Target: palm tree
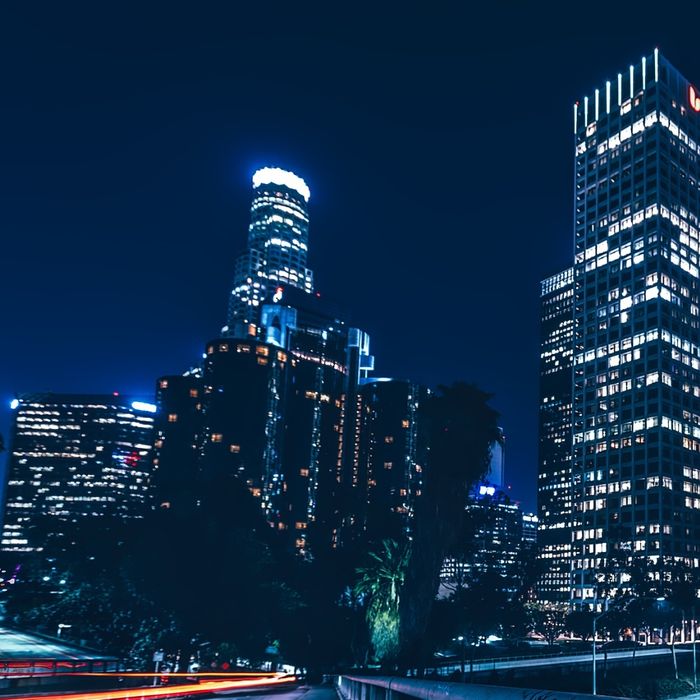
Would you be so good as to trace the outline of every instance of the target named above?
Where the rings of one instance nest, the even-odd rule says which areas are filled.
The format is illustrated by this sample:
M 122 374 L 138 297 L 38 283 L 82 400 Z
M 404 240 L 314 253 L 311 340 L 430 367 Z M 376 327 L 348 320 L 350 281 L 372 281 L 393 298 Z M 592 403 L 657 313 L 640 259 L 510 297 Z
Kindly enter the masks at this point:
M 376 658 L 384 664 L 394 659 L 399 651 L 399 611 L 400 593 L 404 580 L 409 554 L 409 548 L 392 540 L 384 540 L 378 551 L 369 552 L 370 564 L 357 569 L 358 578 L 354 592 L 366 602 L 366 617 L 370 632 L 370 636 Z

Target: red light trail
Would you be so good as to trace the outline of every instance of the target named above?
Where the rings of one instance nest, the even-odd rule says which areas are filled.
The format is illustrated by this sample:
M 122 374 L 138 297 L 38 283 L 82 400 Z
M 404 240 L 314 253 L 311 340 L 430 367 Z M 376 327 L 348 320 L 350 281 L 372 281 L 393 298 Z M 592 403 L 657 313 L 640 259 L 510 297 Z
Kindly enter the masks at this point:
M 261 686 L 286 684 L 296 682 L 296 677 L 279 674 L 272 676 L 262 677 L 256 673 L 254 678 L 221 680 L 210 680 L 199 683 L 195 683 L 173 686 L 145 687 L 108 691 L 66 693 L 58 694 L 45 694 L 14 696 L 5 697 L 20 697 L 24 700 L 139 700 L 143 698 L 170 698 L 238 689 L 255 688 Z M 178 676 L 197 677 L 210 674 L 158 674 L 120 673 L 116 672 L 109 674 L 65 674 L 66 676 L 73 675 L 111 675 L 115 677 L 129 676 L 128 677 Z

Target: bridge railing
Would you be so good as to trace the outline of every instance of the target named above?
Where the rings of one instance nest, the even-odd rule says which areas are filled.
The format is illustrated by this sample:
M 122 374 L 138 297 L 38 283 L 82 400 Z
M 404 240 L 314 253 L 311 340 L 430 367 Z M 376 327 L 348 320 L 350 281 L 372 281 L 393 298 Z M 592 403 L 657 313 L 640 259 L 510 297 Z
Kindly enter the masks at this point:
M 469 684 L 435 681 L 428 681 L 398 677 L 377 677 L 339 676 L 337 680 L 337 689 L 342 700 L 405 700 L 405 698 L 415 698 L 419 700 L 593 700 L 597 697 L 607 697 L 555 691 L 528 689 L 491 685 Z
M 57 660 L 53 659 L 31 659 L 29 660 L 0 660 L 0 678 L 11 678 L 23 676 L 51 676 L 66 673 L 85 672 L 89 673 L 104 672 L 114 672 L 123 670 L 123 664 L 116 660 L 106 659 Z

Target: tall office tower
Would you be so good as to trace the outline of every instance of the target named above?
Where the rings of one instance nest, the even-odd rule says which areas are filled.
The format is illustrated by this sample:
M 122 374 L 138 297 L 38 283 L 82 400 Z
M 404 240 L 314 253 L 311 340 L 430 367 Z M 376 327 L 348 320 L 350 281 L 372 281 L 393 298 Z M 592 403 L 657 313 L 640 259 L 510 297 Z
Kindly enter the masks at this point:
M 372 364 L 368 337 L 360 331 L 348 327 L 338 310 L 315 295 L 309 295 L 297 289 L 279 287 L 271 303 L 264 305 L 261 316 L 261 326 L 267 342 L 287 352 L 289 359 L 284 407 L 285 434 L 280 463 L 284 486 L 279 498 L 284 527 L 294 533 L 294 543 L 300 554 L 308 554 L 310 540 L 322 547 L 337 545 L 340 526 L 344 517 L 347 479 L 344 470 L 344 427 L 346 412 L 351 409 L 346 397 L 356 395 L 358 382 Z
M 665 569 L 673 562 L 696 567 L 700 564 L 700 315 L 698 252 L 700 220 L 700 92 L 655 51 L 582 100 L 574 109 L 575 157 L 575 328 L 573 406 L 573 495 L 575 508 L 573 602 L 594 602 L 602 570 L 619 570 L 618 580 L 624 584 L 624 568 L 633 560 L 647 567 L 663 595 Z
M 201 373 L 198 369 L 189 371 L 182 375 L 165 376 L 158 379 L 156 386 L 156 404 L 158 408 L 155 418 L 155 438 L 151 489 L 155 505 L 165 508 L 187 509 L 195 506 L 198 499 L 197 486 L 199 479 L 199 458 L 200 440 L 203 428 L 203 397 L 204 393 Z
M 205 492 L 227 478 L 236 477 L 246 484 L 252 495 L 260 499 L 261 508 L 270 525 L 282 529 L 284 521 L 277 500 L 283 489 L 281 457 L 284 428 L 284 397 L 288 364 L 287 352 L 277 347 L 248 337 L 240 339 L 222 338 L 207 342 L 202 379 L 202 426 L 200 431 L 199 488 Z
M 254 197 L 251 207 L 251 217 L 246 251 L 236 260 L 233 287 L 230 298 L 227 325 L 223 330 L 224 334 L 239 337 L 247 336 L 250 325 L 258 325 L 262 303 L 273 296 L 275 289 L 279 286 L 299 288 L 310 295 L 313 291 L 313 274 L 306 266 L 307 260 L 309 219 L 307 208 L 310 192 L 305 182 L 293 173 L 277 168 L 266 167 L 259 170 L 253 176 Z
M 571 470 L 572 386 L 573 381 L 572 370 L 574 326 L 574 272 L 572 267 L 541 281 L 541 321 L 538 498 L 539 532 L 539 557 L 542 563 L 537 589 L 538 599 L 548 603 L 569 602 L 571 590 L 572 537 Z
M 420 419 L 419 410 L 430 394 L 426 388 L 408 381 L 392 379 L 368 379 L 363 381 L 359 394 L 360 400 L 358 404 L 361 416 L 357 477 L 363 488 L 357 489 L 362 501 L 357 517 L 368 540 L 377 542 L 390 537 L 397 540 L 412 537 L 412 524 L 416 503 L 422 492 L 423 472 L 427 457 L 427 440 L 424 423 Z
M 5 514 L 1 546 L 3 551 L 26 552 L 60 548 L 62 536 L 76 526 L 89 526 L 93 518 L 112 516 L 120 519 L 142 517 L 149 507 L 148 484 L 151 468 L 155 406 L 116 395 L 75 395 L 46 393 L 22 395 L 11 403 L 14 412 L 5 507 Z

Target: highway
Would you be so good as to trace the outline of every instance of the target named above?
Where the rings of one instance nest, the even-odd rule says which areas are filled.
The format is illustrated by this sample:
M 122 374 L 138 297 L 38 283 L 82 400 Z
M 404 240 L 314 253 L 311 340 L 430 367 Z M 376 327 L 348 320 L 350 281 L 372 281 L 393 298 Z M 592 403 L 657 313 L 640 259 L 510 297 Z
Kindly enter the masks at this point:
M 554 666 L 560 665 L 592 663 L 592 654 L 582 654 L 562 655 L 539 657 L 535 655 L 517 658 L 505 659 L 475 660 L 473 667 L 474 672 L 485 671 Z M 667 647 L 656 647 L 654 648 L 641 648 L 636 650 L 636 658 L 647 658 L 657 656 L 671 656 L 671 649 Z M 633 655 L 633 650 L 608 651 L 608 660 L 631 659 Z M 454 663 L 437 668 L 439 675 L 447 675 L 460 670 L 460 663 Z M 598 662 L 603 663 L 604 655 L 602 651 L 597 651 L 596 656 Z M 691 653 L 689 649 L 677 647 L 677 654 Z M 465 670 L 469 672 L 469 659 L 465 663 Z
M 88 651 L 82 651 L 78 648 L 56 642 L 40 637 L 0 627 L 0 660 L 6 660 L 19 659 L 23 660 L 44 659 L 50 659 L 59 661 L 66 660 L 77 660 L 86 658 L 97 659 L 107 659 L 111 657 Z
M 327 696 L 318 694 L 307 688 L 284 692 L 287 686 L 291 686 L 296 683 L 296 677 L 279 674 L 267 674 L 263 676 L 241 678 L 233 674 L 228 679 L 201 679 L 197 682 L 190 681 L 182 684 L 153 685 L 141 685 L 136 687 L 107 690 L 47 692 L 40 692 L 34 695 L 24 693 L 20 695 L 5 695 L 6 699 L 17 698 L 23 700 L 164 700 L 171 698 L 181 699 L 196 696 L 212 698 L 236 694 L 237 698 L 250 697 L 250 693 L 256 691 L 256 699 L 269 694 L 278 699 L 284 697 L 290 700 L 296 700 L 312 692 L 309 700 L 331 700 Z M 119 674 L 113 674 L 116 683 Z M 282 692 L 276 692 L 279 687 Z
M 255 696 L 236 693 L 236 700 L 260 700 L 265 697 L 275 698 L 273 700 L 338 700 L 338 696 L 335 691 L 333 686 L 302 686 L 288 691 L 271 693 L 270 695 L 256 694 Z M 217 692 L 217 696 L 222 695 Z

